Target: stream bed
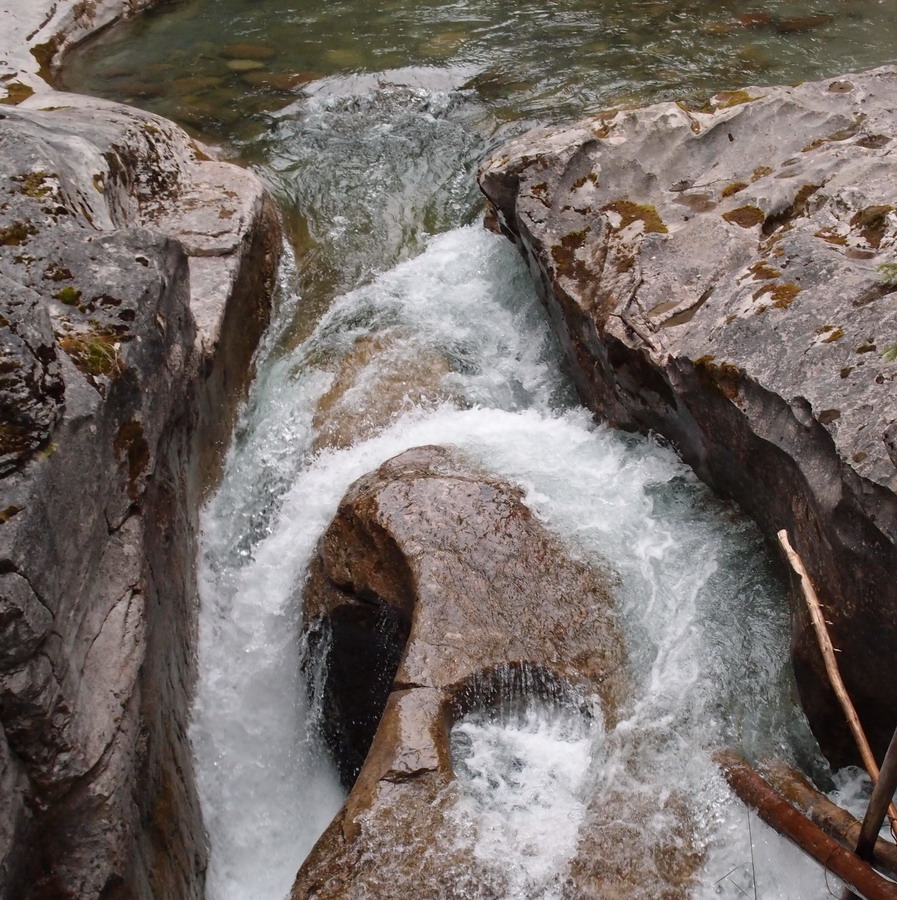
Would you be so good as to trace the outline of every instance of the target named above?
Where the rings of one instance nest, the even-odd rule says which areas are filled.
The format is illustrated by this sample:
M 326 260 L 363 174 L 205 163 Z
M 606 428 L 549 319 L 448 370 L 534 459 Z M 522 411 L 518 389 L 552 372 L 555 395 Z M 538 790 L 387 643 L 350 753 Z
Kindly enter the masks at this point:
M 315 704 L 303 684 L 300 594 L 307 563 L 350 482 L 412 445 L 450 443 L 477 465 L 519 484 L 536 515 L 578 555 L 612 572 L 634 689 L 614 731 L 581 727 L 537 706 L 518 716 L 471 716 L 455 728 L 456 766 L 479 861 L 492 861 L 508 899 L 559 897 L 586 795 L 686 796 L 701 868 L 693 896 L 797 900 L 841 895 L 836 881 L 771 832 L 732 797 L 710 758 L 716 748 L 731 747 L 753 759 L 772 754 L 799 765 L 849 805 L 862 802 L 863 783 L 853 771 L 829 774 L 799 709 L 788 659 L 788 612 L 783 574 L 753 524 L 709 493 L 667 447 L 595 424 L 577 400 L 527 270 L 510 243 L 484 230 L 474 176 L 478 160 L 523 129 L 614 106 L 705 94 L 728 88 L 830 76 L 891 61 L 897 35 L 897 8 L 877 0 L 744 4 L 666 0 L 524 4 L 495 0 L 384 3 L 186 0 L 109 30 L 74 53 L 64 74 L 66 87 L 140 105 L 173 119 L 263 177 L 281 203 L 289 239 L 279 277 L 275 315 L 257 356 L 257 373 L 242 411 L 220 484 L 202 512 L 200 674 L 191 732 L 210 847 L 209 900 L 272 900 L 286 896 L 300 864 L 345 797 L 315 730 Z M 476 897 L 471 887 L 444 896 Z

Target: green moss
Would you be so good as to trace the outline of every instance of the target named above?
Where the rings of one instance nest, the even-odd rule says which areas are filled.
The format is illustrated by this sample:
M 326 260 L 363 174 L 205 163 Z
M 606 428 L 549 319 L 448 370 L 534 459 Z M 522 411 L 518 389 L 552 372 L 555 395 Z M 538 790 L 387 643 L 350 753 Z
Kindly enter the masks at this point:
M 73 279 L 72 272 L 68 269 L 60 266 L 52 262 L 46 269 L 43 277 L 46 280 L 57 282 Z
M 58 291 L 54 296 L 61 302 L 70 306 L 77 306 L 82 295 L 80 291 L 70 286 L 66 286 Z
M 60 38 L 55 38 L 46 42 L 34 45 L 30 51 L 32 55 L 37 61 L 39 66 L 39 74 L 46 82 L 51 83 L 51 69 L 53 60 L 59 48 Z
M 728 222 L 738 225 L 743 228 L 751 228 L 761 224 L 765 218 L 763 211 L 757 207 L 752 205 L 746 205 L 722 214 L 722 218 Z
M 56 173 L 47 173 L 42 171 L 38 171 L 19 176 L 14 179 L 22 184 L 20 192 L 30 197 L 41 199 L 52 195 L 55 191 L 55 187 L 51 184 L 46 183 L 48 179 L 58 177 Z
M 669 231 L 653 205 L 637 204 L 628 200 L 618 199 L 602 207 L 602 212 L 615 212 L 621 217 L 620 230 L 637 221 L 642 221 L 645 233 L 658 233 L 665 234 Z
M 103 376 L 114 377 L 122 371 L 122 365 L 116 345 L 119 340 L 118 335 L 99 329 L 95 331 L 81 334 L 66 334 L 59 339 L 59 346 L 70 356 L 77 367 L 86 374 L 95 377 Z
M 897 263 L 892 262 L 880 264 L 877 269 L 880 274 L 880 280 L 885 284 L 891 286 L 897 286 Z
M 29 237 L 37 234 L 37 228 L 31 223 L 17 221 L 5 228 L 0 228 L 0 245 L 9 246 L 20 246 L 26 243 Z
M 713 355 L 700 357 L 694 364 L 696 373 L 703 386 L 712 390 L 730 400 L 735 399 L 738 395 L 744 374 L 742 370 L 736 366 L 728 363 L 715 364 Z

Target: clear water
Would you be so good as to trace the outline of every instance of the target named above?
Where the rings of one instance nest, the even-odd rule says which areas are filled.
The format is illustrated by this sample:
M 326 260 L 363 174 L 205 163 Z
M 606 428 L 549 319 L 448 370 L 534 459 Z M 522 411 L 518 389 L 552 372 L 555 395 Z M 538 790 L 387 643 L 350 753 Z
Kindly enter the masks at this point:
M 481 229 L 473 175 L 478 159 L 513 132 L 610 105 L 713 92 L 727 87 L 829 76 L 892 60 L 897 32 L 897 7 L 872 0 L 744 5 L 728 2 L 566 0 L 541 6 L 496 0 L 382 3 L 189 0 L 110 31 L 73 57 L 64 82 L 73 88 L 137 103 L 177 120 L 257 170 L 280 199 L 291 240 L 280 276 L 278 304 L 219 487 L 203 512 L 199 682 L 192 733 L 211 851 L 209 900 L 267 900 L 287 894 L 298 866 L 343 799 L 317 740 L 299 669 L 301 621 L 299 595 L 314 546 L 351 481 L 411 445 L 451 442 L 473 461 L 520 484 L 536 514 L 578 554 L 612 569 L 618 581 L 617 604 L 629 656 L 634 691 L 617 727 L 606 735 L 542 707 L 501 722 L 471 716 L 455 729 L 464 746 L 459 785 L 477 833 L 476 852 L 502 872 L 507 898 L 552 897 L 572 851 L 584 803 L 687 797 L 692 842 L 704 861 L 694 893 L 698 897 L 818 898 L 838 889 L 822 872 L 744 811 L 725 786 L 709 757 L 721 745 L 758 757 L 770 752 L 824 775 L 795 699 L 787 658 L 787 613 L 783 586 L 756 529 L 731 508 L 713 499 L 668 449 L 597 426 L 576 402 L 528 275 L 512 246 Z M 842 778 L 841 792 L 856 799 L 854 782 Z M 508 855 L 507 846 L 541 850 Z M 539 830 L 554 821 L 551 842 Z

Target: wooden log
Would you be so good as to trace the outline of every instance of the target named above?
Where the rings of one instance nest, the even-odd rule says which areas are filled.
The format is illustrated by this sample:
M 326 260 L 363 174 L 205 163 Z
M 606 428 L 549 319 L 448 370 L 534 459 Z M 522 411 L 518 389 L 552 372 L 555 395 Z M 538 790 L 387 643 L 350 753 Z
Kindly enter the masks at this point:
M 844 684 L 835 655 L 835 650 L 826 627 L 821 605 L 808 573 L 800 557 L 791 545 L 786 530 L 779 530 L 777 537 L 792 567 L 800 579 L 802 589 L 809 611 L 830 683 L 841 705 L 858 748 L 865 768 L 874 785 L 878 780 L 879 769 L 854 707 Z M 897 808 L 889 801 L 888 814 L 892 833 L 897 837 Z
M 874 787 L 856 846 L 856 852 L 862 859 L 871 860 L 877 847 L 877 838 L 883 820 L 897 788 L 897 730 L 895 730 L 884 758 L 879 778 Z
M 789 839 L 826 869 L 839 877 L 867 900 L 897 900 L 897 885 L 881 876 L 866 862 L 843 847 L 787 802 L 741 758 L 730 752 L 720 752 L 714 756 L 732 790 L 748 805 L 755 809 L 761 818 L 780 834 Z
M 811 784 L 802 773 L 779 761 L 763 760 L 759 767 L 762 774 L 776 791 L 785 799 L 807 815 L 816 825 L 848 849 L 852 849 L 857 846 L 861 831 L 861 823 L 847 811 L 838 806 Z M 873 856 L 866 859 L 876 868 L 891 877 L 897 879 L 897 846 L 879 837 L 875 842 Z

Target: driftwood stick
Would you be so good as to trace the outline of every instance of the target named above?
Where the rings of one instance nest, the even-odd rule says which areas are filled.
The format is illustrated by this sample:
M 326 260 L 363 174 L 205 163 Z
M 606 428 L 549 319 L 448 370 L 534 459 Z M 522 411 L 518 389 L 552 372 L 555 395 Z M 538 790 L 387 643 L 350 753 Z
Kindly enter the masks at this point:
M 778 760 L 762 760 L 759 767 L 762 774 L 770 784 L 783 798 L 803 812 L 820 828 L 848 849 L 857 848 L 861 830 L 861 823 L 847 811 L 838 806 L 812 785 L 802 773 Z M 879 837 L 874 844 L 874 857 L 865 857 L 876 869 L 897 880 L 897 846 Z
M 879 779 L 879 769 L 841 676 L 831 639 L 827 629 L 819 600 L 808 573 L 800 557 L 792 547 L 785 530 L 780 530 L 777 535 L 780 543 L 792 567 L 800 578 L 802 590 L 808 607 L 829 680 L 843 710 L 856 743 L 864 766 L 874 785 Z M 897 808 L 891 802 L 888 807 L 888 816 L 893 834 L 897 837 Z
M 897 730 L 895 730 L 884 758 L 879 778 L 874 787 L 856 846 L 856 852 L 862 859 L 871 860 L 877 846 L 876 840 L 884 818 L 897 786 Z
M 737 755 L 729 752 L 720 752 L 714 756 L 730 786 L 743 802 L 755 809 L 761 818 L 775 830 L 791 841 L 827 869 L 847 883 L 867 900 L 897 900 L 897 885 L 881 876 L 866 862 L 843 847 L 787 802 L 761 777 Z

